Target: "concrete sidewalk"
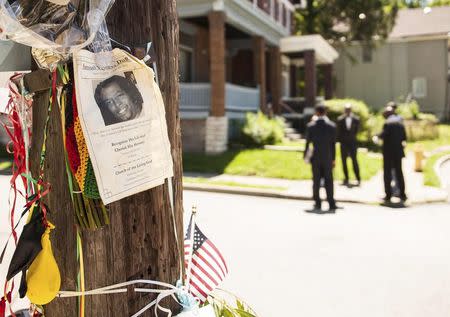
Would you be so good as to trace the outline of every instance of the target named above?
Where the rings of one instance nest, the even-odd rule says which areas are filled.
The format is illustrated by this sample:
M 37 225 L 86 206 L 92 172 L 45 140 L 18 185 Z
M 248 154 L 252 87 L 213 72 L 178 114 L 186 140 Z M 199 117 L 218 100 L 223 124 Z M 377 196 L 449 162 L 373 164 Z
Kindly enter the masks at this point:
M 206 184 L 184 183 L 184 189 L 215 192 L 219 192 L 250 195 L 293 199 L 312 200 L 312 180 L 293 180 L 266 178 L 249 176 L 221 175 L 202 175 L 190 173 L 186 173 L 186 176 L 193 177 L 197 176 L 207 178 L 211 181 L 230 182 L 252 186 L 262 186 L 281 187 L 284 189 L 264 189 L 233 186 L 227 186 Z M 423 185 L 423 174 L 414 172 L 414 156 L 408 155 L 403 164 L 408 204 L 421 204 L 435 202 L 446 202 L 448 198 L 447 190 Z M 376 204 L 381 202 L 384 196 L 383 175 L 382 170 L 371 179 L 362 183 L 360 187 L 352 186 L 349 187 L 340 185 L 340 182 L 335 182 L 335 199 L 339 202 L 348 202 L 355 203 Z M 323 188 L 320 195 L 325 199 L 325 192 Z

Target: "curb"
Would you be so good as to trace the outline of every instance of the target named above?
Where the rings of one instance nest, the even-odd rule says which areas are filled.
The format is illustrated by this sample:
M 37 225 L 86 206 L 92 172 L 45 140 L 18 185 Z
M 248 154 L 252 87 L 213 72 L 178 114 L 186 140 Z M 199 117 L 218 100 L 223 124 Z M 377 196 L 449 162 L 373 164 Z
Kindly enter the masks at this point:
M 198 184 L 183 183 L 183 190 L 190 190 L 204 192 L 219 193 L 250 196 L 261 197 L 308 201 L 313 201 L 312 197 L 303 195 L 299 195 L 284 193 L 278 191 L 270 190 L 236 187 L 220 185 Z M 363 200 L 347 199 L 336 199 L 336 202 L 341 203 L 364 204 L 379 204 L 383 201 L 379 200 L 373 201 L 368 200 L 364 201 Z M 447 197 L 444 198 L 429 199 L 421 201 L 411 202 L 406 202 L 410 205 L 419 205 L 431 203 L 436 203 L 447 202 Z
M 447 161 L 450 161 L 450 154 L 446 155 L 445 155 L 437 160 L 433 168 L 436 175 L 437 175 L 440 182 L 440 188 L 446 190 L 447 188 L 445 184 L 444 179 L 440 172 L 440 170 L 443 164 L 447 163 Z

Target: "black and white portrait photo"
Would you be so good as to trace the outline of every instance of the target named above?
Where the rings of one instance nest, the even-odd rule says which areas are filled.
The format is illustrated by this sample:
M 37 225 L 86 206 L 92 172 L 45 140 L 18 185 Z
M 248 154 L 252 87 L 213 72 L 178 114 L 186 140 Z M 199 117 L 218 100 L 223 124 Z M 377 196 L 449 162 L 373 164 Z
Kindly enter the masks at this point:
M 115 75 L 104 80 L 94 87 L 95 89 L 94 98 L 100 110 L 103 119 L 106 126 L 136 119 L 143 115 L 143 97 L 136 85 L 136 81 L 133 72 L 127 72 L 125 77 Z

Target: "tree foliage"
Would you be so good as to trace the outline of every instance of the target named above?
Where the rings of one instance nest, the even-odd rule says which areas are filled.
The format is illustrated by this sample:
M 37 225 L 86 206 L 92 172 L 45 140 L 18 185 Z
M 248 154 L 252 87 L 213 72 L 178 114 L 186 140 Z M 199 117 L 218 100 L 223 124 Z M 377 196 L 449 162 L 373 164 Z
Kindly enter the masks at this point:
M 394 0 L 368 0 L 364 1 L 356 0 L 307 0 L 307 4 L 305 8 L 298 10 L 296 14 L 297 24 L 297 30 L 299 34 L 320 34 L 330 42 L 343 43 L 357 40 L 372 45 L 374 38 L 386 38 L 394 25 L 398 9 L 398 1 Z

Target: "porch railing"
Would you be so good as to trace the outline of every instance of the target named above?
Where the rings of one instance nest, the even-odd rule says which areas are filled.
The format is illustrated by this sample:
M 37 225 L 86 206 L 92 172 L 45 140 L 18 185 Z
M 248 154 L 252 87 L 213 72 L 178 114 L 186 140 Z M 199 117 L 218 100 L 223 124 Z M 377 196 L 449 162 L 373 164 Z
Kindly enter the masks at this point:
M 252 2 L 255 9 L 259 9 L 263 11 L 270 16 L 272 20 L 273 20 L 282 26 L 289 31 L 291 31 L 292 19 L 295 8 L 293 4 L 288 0 L 249 0 L 247 1 Z
M 182 118 L 204 118 L 208 117 L 210 111 L 211 99 L 211 83 L 180 83 L 180 109 Z
M 180 83 L 180 107 L 181 117 L 185 119 L 199 119 L 208 117 L 211 105 L 211 83 Z M 256 112 L 259 108 L 259 102 L 260 90 L 257 88 L 250 88 L 232 84 L 226 82 L 225 89 L 225 107 L 226 115 L 230 118 L 244 118 L 246 112 Z
M 244 117 L 246 112 L 254 112 L 258 111 L 259 107 L 259 100 L 260 92 L 259 88 L 250 88 L 227 83 L 225 93 L 225 106 L 227 113 L 228 117 Z

